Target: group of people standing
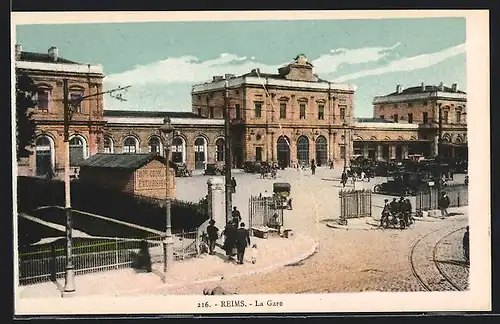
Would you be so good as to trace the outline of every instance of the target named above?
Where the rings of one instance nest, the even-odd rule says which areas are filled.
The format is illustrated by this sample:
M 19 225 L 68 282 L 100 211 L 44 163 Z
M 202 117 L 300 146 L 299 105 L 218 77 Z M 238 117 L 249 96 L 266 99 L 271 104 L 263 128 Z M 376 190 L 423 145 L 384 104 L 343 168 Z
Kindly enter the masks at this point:
M 390 214 L 402 217 L 407 226 L 411 223 L 412 205 L 409 199 L 401 196 L 399 201 L 395 198 L 389 203 L 389 199 L 384 199 L 384 207 L 382 213 L 382 217 L 386 217 Z
M 234 260 L 234 256 L 236 255 L 238 264 L 243 264 L 244 262 L 245 249 L 251 245 L 249 230 L 245 228 L 245 223 L 241 221 L 241 215 L 235 206 L 232 212 L 232 218 L 226 225 L 220 236 L 220 237 L 225 236 L 223 247 L 229 260 Z M 215 225 L 215 221 L 211 219 L 207 228 L 207 232 L 209 243 L 209 254 L 214 256 L 214 253 L 216 242 L 219 237 L 219 230 Z

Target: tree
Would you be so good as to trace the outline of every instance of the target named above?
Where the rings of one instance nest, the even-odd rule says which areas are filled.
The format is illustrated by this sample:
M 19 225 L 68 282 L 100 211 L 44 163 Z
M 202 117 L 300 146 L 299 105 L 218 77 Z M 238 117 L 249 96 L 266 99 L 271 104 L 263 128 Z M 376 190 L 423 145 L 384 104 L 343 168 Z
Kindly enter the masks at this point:
M 32 78 L 25 72 L 18 72 L 16 74 L 16 138 L 17 158 L 18 162 L 20 158 L 29 156 L 31 152 L 28 148 L 32 146 L 34 138 L 36 125 L 32 117 L 33 113 L 31 109 L 36 107 L 37 104 L 36 97 L 38 89 Z

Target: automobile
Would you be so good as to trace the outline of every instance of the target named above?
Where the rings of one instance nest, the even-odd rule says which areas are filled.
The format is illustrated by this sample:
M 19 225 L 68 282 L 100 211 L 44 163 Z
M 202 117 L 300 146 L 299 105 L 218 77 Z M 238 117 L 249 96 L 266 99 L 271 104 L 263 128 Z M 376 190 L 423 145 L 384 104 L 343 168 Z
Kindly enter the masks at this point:
M 214 163 L 208 163 L 205 170 L 204 174 L 207 175 L 224 175 L 224 168 L 219 165 L 220 164 Z
M 287 183 L 277 182 L 273 184 L 273 194 L 278 198 L 279 204 L 278 208 L 292 210 L 292 198 L 290 198 L 291 191 L 291 187 L 290 183 Z
M 392 174 L 388 181 L 374 186 L 373 191 L 374 193 L 398 196 L 404 196 L 415 195 L 420 192 L 429 190 L 431 187 L 436 185 L 436 179 L 430 173 L 418 172 L 399 172 Z

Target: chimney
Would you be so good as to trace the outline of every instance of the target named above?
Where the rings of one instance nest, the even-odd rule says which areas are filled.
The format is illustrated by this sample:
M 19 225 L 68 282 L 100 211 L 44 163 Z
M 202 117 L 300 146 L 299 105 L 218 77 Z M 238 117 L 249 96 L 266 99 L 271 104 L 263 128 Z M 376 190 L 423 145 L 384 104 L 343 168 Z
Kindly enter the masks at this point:
M 16 44 L 15 47 L 15 56 L 16 60 L 19 60 L 21 56 L 22 49 L 22 45 L 20 44 Z
M 421 84 L 421 91 L 424 92 L 425 90 L 425 85 L 423 81 Z
M 458 90 L 458 84 L 457 83 L 453 83 L 452 86 L 452 90 L 453 92 L 457 92 Z
M 255 73 L 260 75 L 260 69 L 258 68 L 254 69 L 253 70 L 252 68 L 251 73 Z
M 55 61 L 57 61 L 59 57 L 59 52 L 57 47 L 53 46 L 51 47 L 50 47 L 48 51 L 48 55 Z
M 233 74 L 225 74 L 225 79 L 230 79 L 235 77 L 235 75 Z
M 444 91 L 444 83 L 442 82 L 440 82 L 439 87 L 439 91 Z
M 396 91 L 398 94 L 402 92 L 402 85 L 397 85 L 396 90 Z
M 213 76 L 213 82 L 221 81 L 223 78 L 223 76 Z

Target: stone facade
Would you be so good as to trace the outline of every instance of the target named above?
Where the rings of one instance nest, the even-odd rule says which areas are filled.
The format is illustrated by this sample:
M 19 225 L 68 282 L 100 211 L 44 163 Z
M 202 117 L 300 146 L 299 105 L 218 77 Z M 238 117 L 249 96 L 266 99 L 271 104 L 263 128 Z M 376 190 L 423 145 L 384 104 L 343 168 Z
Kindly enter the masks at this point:
M 223 108 L 228 104 L 232 130 L 231 135 L 234 163 L 238 167 L 246 161 L 268 161 L 281 162 L 287 165 L 300 164 L 309 164 L 310 160 L 314 159 L 323 164 L 333 161 L 342 160 L 341 148 L 346 144 L 348 157 L 352 154 L 352 127 L 354 111 L 353 99 L 356 88 L 352 85 L 332 83 L 322 80 L 313 74 L 313 67 L 303 56 L 299 56 L 294 62 L 280 69 L 278 74 L 261 74 L 259 70 L 254 70 L 247 74 L 237 77 L 233 75 L 215 76 L 212 82 L 193 86 L 192 97 L 193 113 L 210 118 L 223 118 Z M 344 143 L 344 131 L 347 141 Z M 225 100 L 227 90 L 227 102 Z
M 104 76 L 101 66 L 75 63 L 59 57 L 58 48 L 51 47 L 47 54 L 22 52 L 20 47 L 16 45 L 16 71 L 27 72 L 39 88 L 38 97 L 38 107 L 33 110 L 33 118 L 36 123 L 36 131 L 34 144 L 38 147 L 25 162 L 27 167 L 20 169 L 20 173 L 32 175 L 45 175 L 49 166 L 57 173 L 64 170 L 64 127 L 63 80 L 67 79 L 70 98 L 75 99 L 80 97 L 94 95 L 103 91 L 102 84 Z M 69 130 L 72 161 L 79 160 L 78 156 L 85 158 L 98 152 L 102 151 L 102 134 L 105 123 L 103 116 L 103 99 L 101 94 L 84 99 L 79 105 L 73 107 L 73 114 Z

